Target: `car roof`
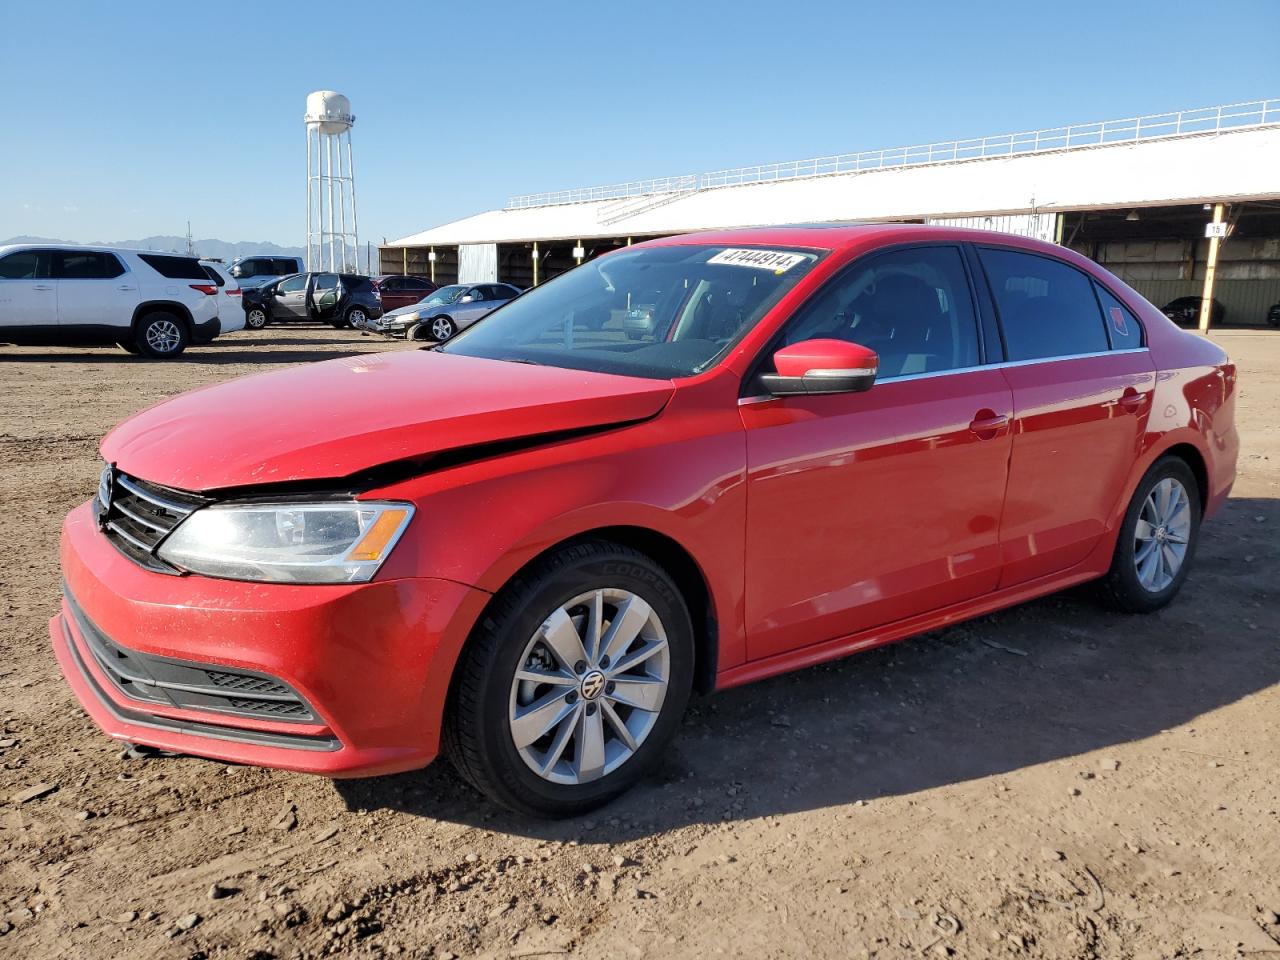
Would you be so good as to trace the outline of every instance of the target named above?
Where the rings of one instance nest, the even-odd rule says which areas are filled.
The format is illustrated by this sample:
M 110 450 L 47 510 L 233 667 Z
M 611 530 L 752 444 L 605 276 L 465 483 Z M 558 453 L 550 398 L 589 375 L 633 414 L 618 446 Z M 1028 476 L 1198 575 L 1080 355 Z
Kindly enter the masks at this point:
M 167 256 L 190 257 L 194 259 L 199 259 L 196 255 L 143 248 L 131 248 L 81 244 L 59 243 L 43 243 L 33 242 L 0 246 L 0 255 L 15 251 L 28 249 L 136 254 L 145 254 Z
M 1058 245 L 1012 234 L 958 227 L 907 223 L 801 223 L 783 225 L 717 230 L 677 235 L 644 242 L 634 246 L 655 246 L 693 244 L 708 245 L 771 245 L 833 251 L 856 247 L 878 246 L 904 242 L 956 241 L 979 242 L 987 241 L 1014 245 L 1062 255 L 1064 248 Z

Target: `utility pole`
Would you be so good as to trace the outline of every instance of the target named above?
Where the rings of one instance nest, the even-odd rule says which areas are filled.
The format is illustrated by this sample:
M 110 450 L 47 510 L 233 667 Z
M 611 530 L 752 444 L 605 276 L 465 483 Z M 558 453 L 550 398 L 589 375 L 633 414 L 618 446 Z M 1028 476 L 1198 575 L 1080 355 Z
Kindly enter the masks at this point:
M 187 255 L 190 256 L 194 255 L 194 248 L 191 227 L 191 223 L 188 219 L 187 224 L 186 241 Z
M 1224 213 L 1224 204 L 1220 202 L 1214 204 L 1213 219 L 1206 227 L 1206 235 L 1210 240 L 1206 266 L 1206 270 L 1199 319 L 1199 332 L 1205 335 L 1209 333 L 1217 263 L 1221 240 L 1226 236 L 1227 226 L 1223 219 Z

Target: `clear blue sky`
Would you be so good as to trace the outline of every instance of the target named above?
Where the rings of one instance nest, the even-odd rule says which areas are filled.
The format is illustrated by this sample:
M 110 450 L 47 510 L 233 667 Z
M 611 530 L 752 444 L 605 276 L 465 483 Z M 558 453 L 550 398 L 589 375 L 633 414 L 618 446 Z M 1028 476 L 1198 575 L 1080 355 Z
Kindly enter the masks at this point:
M 4 4 L 0 16 L 0 85 L 7 97 L 0 139 L 0 238 L 29 233 L 90 242 L 183 232 L 189 218 L 196 236 L 301 244 L 305 230 L 304 96 L 312 89 L 336 88 L 353 102 L 361 239 L 393 238 L 502 204 L 508 195 L 1246 100 L 1280 96 L 1280 1 L 953 2 L 718 2 L 356 2 L 110 3 L 65 1 Z

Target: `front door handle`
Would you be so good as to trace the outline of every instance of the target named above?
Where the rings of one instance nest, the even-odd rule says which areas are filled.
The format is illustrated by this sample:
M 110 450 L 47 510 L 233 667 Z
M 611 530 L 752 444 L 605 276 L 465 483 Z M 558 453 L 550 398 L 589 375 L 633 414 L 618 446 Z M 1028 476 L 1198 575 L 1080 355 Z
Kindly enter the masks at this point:
M 44 291 L 52 290 L 54 288 L 50 285 L 38 284 L 40 285 L 34 285 L 32 289 Z
M 999 435 L 1007 427 L 1009 420 L 1008 416 L 996 414 L 993 410 L 984 409 L 979 411 L 969 425 L 969 429 L 981 439 L 992 439 Z

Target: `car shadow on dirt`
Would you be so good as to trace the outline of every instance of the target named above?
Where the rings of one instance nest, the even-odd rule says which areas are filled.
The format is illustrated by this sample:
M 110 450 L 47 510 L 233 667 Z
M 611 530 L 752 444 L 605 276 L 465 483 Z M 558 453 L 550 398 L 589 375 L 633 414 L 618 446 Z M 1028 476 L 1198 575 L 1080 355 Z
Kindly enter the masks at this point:
M 1239 499 L 1206 527 L 1193 573 L 1174 605 L 1148 617 L 1121 616 L 1102 606 L 1087 586 L 880 649 L 694 701 L 668 758 L 654 776 L 609 806 L 588 816 L 559 822 L 538 822 L 501 811 L 463 784 L 443 760 L 421 773 L 336 783 L 335 787 L 350 809 L 387 808 L 523 836 L 594 843 L 622 842 L 694 823 L 722 822 L 824 808 L 983 778 L 1148 737 L 1153 751 L 1183 749 L 1159 741 L 1161 732 L 1280 682 L 1280 662 L 1275 649 L 1280 551 L 1270 534 L 1280 522 L 1280 499 Z M 1063 802 L 1083 782 L 1073 772 L 1061 783 Z M 1080 774 L 1096 770 L 1096 760 L 1081 761 Z

